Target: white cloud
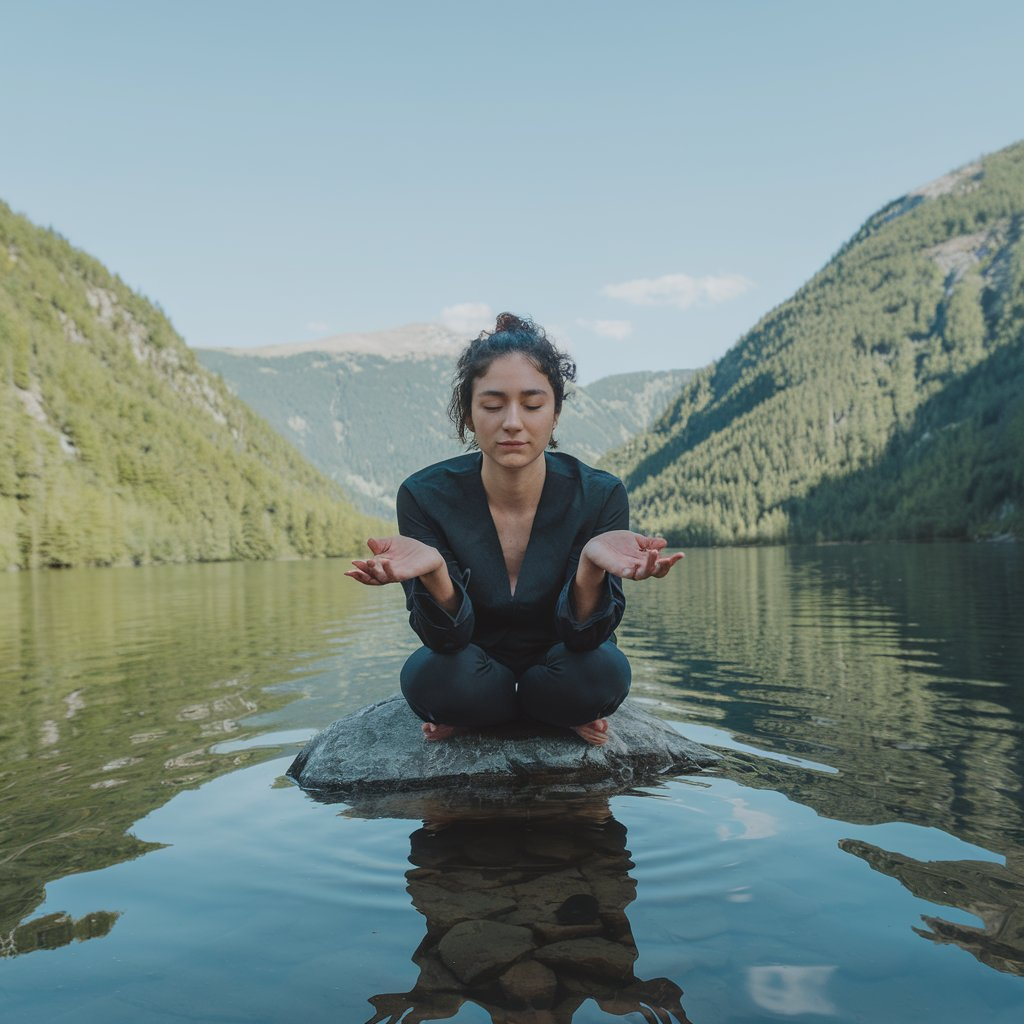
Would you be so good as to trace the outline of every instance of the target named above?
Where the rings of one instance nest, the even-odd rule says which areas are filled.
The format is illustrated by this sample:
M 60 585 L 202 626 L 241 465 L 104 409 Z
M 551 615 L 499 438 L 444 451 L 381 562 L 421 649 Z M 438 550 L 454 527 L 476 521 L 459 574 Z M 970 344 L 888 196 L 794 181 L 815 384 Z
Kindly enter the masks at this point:
M 807 1014 L 826 1015 L 835 1015 L 838 1011 L 827 995 L 827 986 L 838 966 L 814 966 L 775 965 L 748 967 L 748 989 L 752 999 L 759 1006 L 775 1014 L 794 1016 Z
M 329 329 L 329 325 L 323 322 L 316 321 L 306 323 L 306 330 L 315 333 L 326 333 Z
M 494 328 L 495 315 L 490 306 L 484 303 L 476 303 L 468 302 L 445 307 L 441 312 L 440 319 L 442 324 L 457 333 L 469 336 L 478 334 L 481 330 Z
M 753 282 L 740 274 L 708 275 L 696 278 L 686 274 L 670 274 L 659 277 L 636 279 L 616 284 L 606 285 L 602 290 L 605 295 L 639 306 L 673 306 L 683 310 L 699 305 L 717 304 L 737 297 L 753 287 Z
M 578 319 L 577 324 L 601 336 L 622 340 L 631 335 L 633 331 L 633 324 L 627 320 L 592 320 Z

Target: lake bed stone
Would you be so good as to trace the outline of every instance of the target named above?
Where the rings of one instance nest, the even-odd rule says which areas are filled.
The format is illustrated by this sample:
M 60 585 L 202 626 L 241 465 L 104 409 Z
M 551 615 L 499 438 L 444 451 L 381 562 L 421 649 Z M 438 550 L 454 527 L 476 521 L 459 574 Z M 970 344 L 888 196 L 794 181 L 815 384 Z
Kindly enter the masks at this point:
M 479 796 L 483 799 L 510 798 L 524 788 L 568 796 L 619 792 L 659 776 L 698 772 L 717 763 L 720 756 L 685 737 L 630 698 L 609 719 L 609 740 L 601 747 L 590 746 L 570 731 L 528 722 L 459 733 L 445 741 L 424 742 L 419 721 L 399 694 L 336 721 L 312 738 L 288 769 L 288 776 L 310 793 L 322 799 L 347 800 L 354 797 L 367 806 L 367 815 L 420 816 L 422 801 L 402 801 L 401 795 L 443 790 L 447 804 Z
M 496 977 L 523 958 L 534 949 L 532 934 L 527 928 L 485 920 L 463 921 L 451 928 L 438 944 L 437 950 L 445 966 L 465 984 L 470 985 Z
M 545 966 L 533 960 L 527 960 L 514 965 L 499 978 L 499 984 L 509 1005 L 518 1008 L 546 1008 L 552 1006 L 556 997 L 558 984 L 555 974 Z
M 637 956 L 635 949 L 601 937 L 586 937 L 561 941 L 540 947 L 535 954 L 535 958 L 558 972 L 563 971 L 607 979 L 624 979 L 631 976 Z

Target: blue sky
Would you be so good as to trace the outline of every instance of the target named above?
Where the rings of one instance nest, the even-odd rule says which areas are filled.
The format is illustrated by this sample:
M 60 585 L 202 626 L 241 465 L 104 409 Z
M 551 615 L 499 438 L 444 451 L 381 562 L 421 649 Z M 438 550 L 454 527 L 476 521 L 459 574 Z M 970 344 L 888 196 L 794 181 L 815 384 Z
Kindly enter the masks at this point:
M 972 10 L 961 2 L 667 2 L 420 0 L 264 3 L 236 0 L 0 0 L 5 43 L 0 68 L 0 198 L 39 224 L 53 227 L 163 307 L 190 345 L 247 347 L 435 320 L 475 332 L 479 315 L 504 309 L 531 314 L 572 348 L 584 382 L 614 371 L 700 366 L 722 355 L 756 321 L 808 279 L 878 206 L 954 168 L 1024 137 L 1023 4 L 996 1 Z

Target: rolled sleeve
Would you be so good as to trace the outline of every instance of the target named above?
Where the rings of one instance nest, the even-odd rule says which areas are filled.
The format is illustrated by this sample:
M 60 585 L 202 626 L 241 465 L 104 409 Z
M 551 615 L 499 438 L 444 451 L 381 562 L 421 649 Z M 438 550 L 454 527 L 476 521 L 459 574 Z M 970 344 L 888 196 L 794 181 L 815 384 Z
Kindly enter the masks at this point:
M 472 603 L 466 589 L 469 577 L 469 569 L 459 576 L 449 569 L 449 574 L 459 599 L 459 605 L 454 614 L 449 613 L 437 603 L 419 579 L 413 580 L 406 586 L 407 606 L 410 612 L 410 624 L 425 646 L 441 653 L 455 653 L 468 645 L 472 637 L 475 621 Z
M 560 639 L 570 651 L 583 651 L 595 649 L 610 638 L 622 619 L 625 608 L 625 599 L 620 579 L 610 574 L 606 574 L 603 594 L 598 607 L 591 616 L 582 622 L 577 619 L 572 599 L 572 589 L 575 578 L 574 572 L 561 591 L 556 607 L 556 626 Z
M 421 507 L 407 487 L 403 485 L 399 490 L 396 509 L 400 533 L 437 549 L 447 565 L 450 578 L 458 596 L 458 606 L 454 614 L 450 614 L 436 602 L 419 578 L 403 582 L 410 625 L 425 646 L 441 653 L 455 653 L 470 644 L 475 624 L 473 605 L 466 588 L 470 577 L 470 570 L 461 570 L 444 538 L 443 530 Z

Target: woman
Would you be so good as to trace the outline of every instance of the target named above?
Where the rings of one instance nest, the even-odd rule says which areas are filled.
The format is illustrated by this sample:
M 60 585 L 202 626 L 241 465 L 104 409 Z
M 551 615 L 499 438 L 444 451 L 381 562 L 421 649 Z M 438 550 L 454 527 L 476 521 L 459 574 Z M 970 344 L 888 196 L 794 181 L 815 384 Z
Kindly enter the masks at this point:
M 397 508 L 400 536 L 367 541 L 373 557 L 354 561 L 348 575 L 366 585 L 403 584 L 412 626 L 424 645 L 408 659 L 401 673 L 402 691 L 430 741 L 448 738 L 458 729 L 493 725 L 525 717 L 571 729 L 593 746 L 607 741 L 607 720 L 628 693 L 631 668 L 611 637 L 626 607 L 620 578 L 664 577 L 683 554 L 659 557 L 666 540 L 630 532 L 626 494 L 620 480 L 552 449 L 566 383 L 575 379 L 575 365 L 531 322 L 503 312 L 492 332 L 483 332 L 459 357 L 449 411 L 461 441 L 479 450 L 426 468 L 407 479 L 399 490 Z

